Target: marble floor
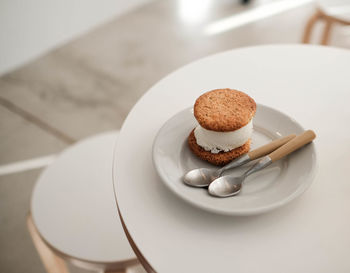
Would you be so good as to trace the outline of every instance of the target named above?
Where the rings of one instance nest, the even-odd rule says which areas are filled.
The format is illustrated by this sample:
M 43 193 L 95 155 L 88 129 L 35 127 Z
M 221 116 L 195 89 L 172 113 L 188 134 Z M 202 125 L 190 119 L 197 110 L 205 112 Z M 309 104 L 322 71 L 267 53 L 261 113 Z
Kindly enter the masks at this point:
M 137 101 L 153 84 L 172 71 L 196 59 L 221 51 L 239 47 L 275 43 L 299 43 L 307 20 L 313 12 L 314 4 L 310 1 L 304 1 L 300 4 L 260 18 L 255 11 L 279 1 L 253 1 L 248 5 L 242 5 L 235 0 L 202 1 L 200 7 L 188 5 L 192 1 L 163 1 L 151 2 L 113 20 L 27 64 L 16 70 L 0 77 L 0 254 L 0 272 L 44 272 L 44 269 L 32 244 L 25 225 L 25 217 L 28 212 L 32 188 L 42 169 L 25 169 L 19 162 L 56 154 L 75 141 L 97 133 L 120 128 L 129 111 Z M 330 43 L 334 46 L 350 48 L 349 29 L 339 28 L 334 29 Z M 222 22 L 232 22 L 221 28 Z M 77 268 L 72 268 L 72 272 L 81 272 Z M 221 21 L 227 17 L 231 20 Z M 317 26 L 316 33 L 321 29 Z
M 69 1 L 61 0 L 40 0 L 20 1 L 4 0 L 0 2 L 0 34 L 5 34 L 0 36 L 0 75 L 6 72 L 17 68 L 26 63 L 58 46 L 63 44 L 75 37 L 82 35 L 93 28 L 118 16 L 126 13 L 152 0 L 67 0 Z

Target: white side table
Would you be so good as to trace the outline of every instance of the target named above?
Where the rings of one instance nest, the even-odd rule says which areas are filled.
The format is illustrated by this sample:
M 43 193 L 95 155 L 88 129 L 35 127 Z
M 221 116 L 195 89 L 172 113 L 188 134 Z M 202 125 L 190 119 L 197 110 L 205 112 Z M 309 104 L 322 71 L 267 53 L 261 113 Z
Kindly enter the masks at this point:
M 113 192 L 112 175 L 112 167 L 113 151 L 118 132 L 115 131 L 98 135 L 79 142 L 61 153 L 55 162 L 42 173 L 33 191 L 31 206 L 31 212 L 34 225 L 42 238 L 51 249 L 60 256 L 79 266 L 89 269 L 124 272 L 126 268 L 138 262 L 125 236 L 119 219 Z
M 309 43 L 310 39 L 315 23 L 319 21 L 323 21 L 324 25 L 322 37 L 320 42 L 324 45 L 328 44 L 331 33 L 332 28 L 334 24 L 346 25 L 350 25 L 350 0 L 318 0 L 317 3 L 316 11 L 310 18 L 305 28 L 303 40 L 304 43 Z

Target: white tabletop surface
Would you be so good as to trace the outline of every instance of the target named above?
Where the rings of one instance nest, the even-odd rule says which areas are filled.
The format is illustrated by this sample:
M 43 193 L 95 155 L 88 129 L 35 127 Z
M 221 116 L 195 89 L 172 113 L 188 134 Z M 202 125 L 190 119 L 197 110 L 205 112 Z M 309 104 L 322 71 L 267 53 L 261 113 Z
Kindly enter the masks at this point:
M 122 217 L 133 240 L 145 258 L 157 272 L 230 272 L 243 273 L 282 272 L 286 273 L 305 272 L 350 272 L 350 216 L 350 185 L 348 175 L 350 156 L 350 51 L 327 47 L 299 45 L 272 45 L 238 49 L 211 56 L 188 65 L 174 72 L 153 86 L 138 102 L 128 116 L 123 126 L 116 149 L 115 176 L 116 196 Z M 199 95 L 206 91 L 223 87 L 235 88 L 247 92 L 259 103 L 273 107 L 293 117 L 305 128 L 314 130 L 317 134 L 316 145 L 319 168 L 312 186 L 300 197 L 288 205 L 275 211 L 257 216 L 241 217 L 224 216 L 204 211 L 183 201 L 170 192 L 157 175 L 152 162 L 152 145 L 159 128 L 173 115 L 192 104 Z
M 115 263 L 136 258 L 127 240 L 119 219 L 114 196 L 111 172 L 114 146 L 117 139 L 118 132 L 108 132 L 81 141 L 72 146 L 59 155 L 56 161 L 43 172 L 35 186 L 32 197 L 31 210 L 34 222 L 40 233 L 49 244 L 67 256 L 92 262 L 105 263 Z

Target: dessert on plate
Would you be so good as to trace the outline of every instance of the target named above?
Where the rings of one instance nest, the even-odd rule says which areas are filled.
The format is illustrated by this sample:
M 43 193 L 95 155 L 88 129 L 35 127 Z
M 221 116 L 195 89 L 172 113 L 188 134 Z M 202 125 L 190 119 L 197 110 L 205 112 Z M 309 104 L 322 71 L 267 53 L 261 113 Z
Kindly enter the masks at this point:
M 188 138 L 188 144 L 193 153 L 202 159 L 216 165 L 224 165 L 236 158 L 248 152 L 250 148 L 251 137 L 253 129 L 253 120 L 256 110 L 256 103 L 252 98 L 243 92 L 237 90 L 225 88 L 227 89 L 218 89 L 207 92 L 200 96 L 196 101 L 194 107 L 194 115 L 199 124 L 197 127 L 192 130 Z

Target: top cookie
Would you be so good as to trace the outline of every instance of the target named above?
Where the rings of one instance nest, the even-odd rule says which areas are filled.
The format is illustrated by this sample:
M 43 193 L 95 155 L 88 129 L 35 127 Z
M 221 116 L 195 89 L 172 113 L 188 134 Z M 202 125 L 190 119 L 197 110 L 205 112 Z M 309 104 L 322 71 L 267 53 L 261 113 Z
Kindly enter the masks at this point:
M 232 89 L 217 89 L 205 93 L 196 100 L 194 107 L 194 115 L 200 125 L 206 129 L 221 132 L 234 131 L 248 124 L 249 122 L 255 114 L 256 110 L 256 104 L 254 100 L 246 94 L 240 91 Z

